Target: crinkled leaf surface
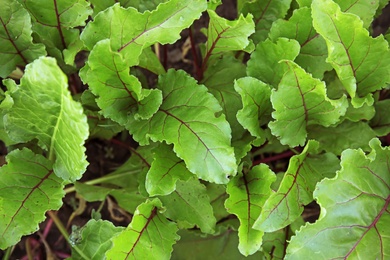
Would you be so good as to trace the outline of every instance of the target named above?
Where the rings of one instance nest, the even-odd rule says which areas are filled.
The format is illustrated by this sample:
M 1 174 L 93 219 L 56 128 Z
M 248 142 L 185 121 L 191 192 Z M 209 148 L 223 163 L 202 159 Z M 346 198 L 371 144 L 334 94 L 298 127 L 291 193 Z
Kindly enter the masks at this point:
M 11 94 L 15 104 L 5 117 L 5 126 L 11 138 L 18 142 L 27 142 L 36 138 L 40 146 L 44 149 L 48 150 L 50 159 L 55 159 L 53 169 L 56 175 L 66 180 L 73 181 L 80 178 L 86 169 L 87 164 L 84 143 L 88 136 L 88 126 L 86 117 L 83 113 L 81 105 L 73 100 L 67 88 L 67 77 L 57 65 L 53 58 L 42 57 L 27 66 L 18 90 Z
M 159 82 L 159 89 L 161 89 L 163 94 L 163 102 L 158 111 L 150 120 L 146 120 L 138 121 L 134 120 L 130 121 L 128 126 L 129 130 L 133 135 L 134 139 L 142 144 L 148 143 L 149 138 L 155 141 L 165 141 L 170 144 L 174 143 L 174 150 L 178 157 L 184 160 L 188 169 L 202 179 L 217 183 L 228 183 L 228 176 L 236 174 L 236 161 L 233 149 L 230 145 L 231 133 L 230 127 L 222 114 L 218 118 L 214 115 L 222 110 L 216 99 L 212 95 L 208 93 L 205 87 L 197 84 L 195 80 L 187 75 L 184 71 L 169 70 L 167 74 L 161 76 Z
M 49 210 L 56 210 L 60 208 L 62 204 L 62 197 L 64 196 L 62 180 L 53 173 L 52 167 L 52 163 L 41 155 L 37 155 L 26 148 L 22 150 L 15 150 L 9 153 L 6 158 L 8 163 L 0 168 L 0 248 L 4 249 L 17 243 L 23 235 L 31 234 L 39 229 L 38 224 L 45 219 L 45 212 Z
M 256 33 L 252 37 L 256 43 L 263 41 L 267 38 L 270 29 L 273 22 L 280 18 L 284 18 L 290 8 L 291 0 L 265 0 L 267 1 L 260 0 L 255 1 L 247 1 L 242 8 L 241 12 L 244 14 L 250 13 L 253 14 L 256 27 Z
M 272 194 L 267 200 L 259 217 L 254 224 L 254 228 L 268 232 L 273 232 L 290 224 L 298 218 L 303 211 L 303 206 L 309 204 L 313 199 L 312 194 L 317 183 L 324 177 L 333 177 L 339 168 L 339 161 L 337 157 L 330 153 L 322 154 L 318 154 L 319 143 L 315 141 L 310 140 L 301 154 L 294 156 L 290 159 L 290 163 L 277 192 Z
M 355 15 L 341 12 L 340 8 L 337 4 L 330 0 L 314 0 L 312 6 L 313 23 L 316 30 L 319 33 L 325 38 L 329 52 L 327 61 L 334 67 L 341 81 L 349 94 L 352 98 L 352 104 L 357 107 L 361 106 L 364 103 L 372 104 L 373 100 L 370 93 L 383 88 L 390 80 L 390 54 L 387 41 L 382 37 L 373 38 L 369 36 L 368 30 L 364 29 L 362 21 Z
M 39 40 L 46 45 L 47 50 L 50 54 L 58 59 L 59 63 L 64 59 L 62 51 L 68 48 L 68 54 L 74 58 L 78 51 L 81 49 L 82 45 L 79 38 L 79 30 L 74 27 L 84 26 L 88 16 L 92 14 L 92 10 L 88 1 L 84 0 L 51 1 L 22 0 L 23 5 L 30 13 L 33 19 L 33 28 L 35 33 L 39 36 Z M 70 57 L 69 60 L 73 60 Z
M 202 12 L 206 9 L 207 5 L 206 0 L 196 0 L 190 1 L 172 0 L 158 5 L 157 9 L 151 12 L 147 11 L 140 13 L 135 8 L 131 8 L 124 9 L 117 4 L 110 7 L 96 16 L 93 22 L 88 23 L 85 29 L 81 34 L 81 38 L 87 47 L 92 50 L 94 45 L 99 41 L 105 39 L 110 39 L 110 45 L 112 50 L 120 52 L 123 56 L 129 67 L 138 64 L 138 59 L 143 49 L 157 42 L 164 44 L 173 43 L 180 38 L 180 32 L 191 25 L 195 19 L 199 18 Z
M 292 61 L 284 61 L 288 66 L 288 70 L 284 75 L 276 91 L 272 90 L 271 99 L 272 105 L 276 111 L 271 114 L 275 121 L 268 123 L 273 134 L 279 137 L 282 144 L 286 144 L 292 147 L 299 145 L 303 146 L 306 140 L 307 132 L 307 126 L 315 124 L 326 126 L 336 123 L 341 115 L 345 113 L 347 104 L 345 96 L 338 100 L 330 100 L 326 95 L 326 90 L 324 82 L 314 78 Z
M 28 12 L 24 9 L 22 5 L 15 0 L 5 0 L 1 2 L 0 17 L 0 77 L 4 78 L 8 76 L 16 67 L 25 65 L 39 57 L 46 55 L 45 47 L 41 44 L 36 44 L 32 42 L 31 18 Z
M 125 230 L 112 239 L 113 246 L 106 254 L 107 259 L 154 259 L 157 255 L 159 259 L 169 259 L 172 251 L 172 246 L 180 237 L 176 234 L 178 229 L 175 223 L 167 220 L 159 211 L 162 205 L 158 199 L 150 200 L 138 206 L 130 224 Z
M 273 41 L 277 41 L 278 37 L 283 37 L 296 40 L 299 42 L 301 50 L 295 61 L 299 65 L 314 76 L 320 79 L 323 77 L 324 72 L 333 68 L 326 62 L 327 54 L 328 56 L 327 47 L 325 41 L 315 30 L 312 24 L 311 12 L 310 8 L 304 7 L 294 11 L 293 14 L 288 21 L 282 19 L 275 21 L 272 25 L 269 36 Z
M 81 235 L 81 239 L 76 245 L 84 255 L 83 257 L 88 257 L 88 259 L 95 260 L 102 259 L 106 252 L 112 247 L 112 243 L 111 239 L 125 228 L 121 227 L 115 227 L 111 222 L 102 220 L 91 220 L 82 228 Z M 72 257 L 69 259 L 83 259 L 76 250 L 72 249 Z
M 272 191 L 270 187 L 272 182 L 274 182 L 276 178 L 275 174 L 271 171 L 267 165 L 262 164 L 254 167 L 249 171 L 235 176 L 227 185 L 227 192 L 229 196 L 225 203 L 225 206 L 229 212 L 234 214 L 240 219 L 240 226 L 238 230 L 239 241 L 239 245 L 238 247 L 241 253 L 246 256 L 251 255 L 260 249 L 264 232 L 251 228 L 260 214 L 264 203 L 270 195 Z
M 256 47 L 255 51 L 252 53 L 247 65 L 247 75 L 256 78 L 276 88 L 286 70 L 285 64 L 279 62 L 282 60 L 294 60 L 298 56 L 300 49 L 300 45 L 296 40 L 292 40 L 284 38 L 279 38 L 276 43 L 274 43 L 268 39 L 263 42 L 259 43 Z
M 213 233 L 215 228 L 216 220 L 213 214 L 213 209 L 210 204 L 210 200 L 207 194 L 205 186 L 199 182 L 198 178 L 191 178 L 186 181 L 177 180 L 176 189 L 169 195 L 159 197 L 166 209 L 164 215 L 168 218 L 179 222 L 184 221 L 192 225 L 197 225 L 203 233 Z
M 175 153 L 173 152 L 172 147 L 163 143 L 153 150 L 154 154 L 154 159 L 148 172 L 146 178 L 145 186 L 150 196 L 163 195 L 167 195 L 171 193 L 175 190 L 177 181 L 180 180 L 186 181 L 192 177 L 192 173 L 188 171 L 184 162 L 184 161 L 177 157 Z
M 266 141 L 264 130 L 260 127 L 269 122 L 271 118 L 272 105 L 270 101 L 271 91 L 271 87 L 268 85 L 255 78 L 249 77 L 237 79 L 234 85 L 235 90 L 240 94 L 243 104 L 243 108 L 237 112 L 237 118 L 241 125 L 251 133 L 251 135 L 257 138 L 254 144 L 258 146 Z
M 207 32 L 207 38 L 205 55 L 202 67 L 208 65 L 209 60 L 215 57 L 221 56 L 223 53 L 231 51 L 243 50 L 247 47 L 250 42 L 248 38 L 255 31 L 254 26 L 253 17 L 250 13 L 245 17 L 242 15 L 239 16 L 238 20 L 232 21 L 227 20 L 217 15 L 215 11 L 207 10 L 210 18 L 209 26 Z
M 390 219 L 389 209 L 390 199 L 390 178 L 389 169 L 390 152 L 389 148 L 382 148 L 379 139 L 373 139 L 370 143 L 372 150 L 370 154 L 365 155 L 363 151 L 350 149 L 343 151 L 341 159 L 341 169 L 333 179 L 325 179 L 317 185 L 314 195 L 321 208 L 321 214 L 319 219 L 316 223 L 306 225 L 293 237 L 287 250 L 287 259 L 303 259 L 307 258 L 324 259 L 387 259 L 390 255 L 389 223 Z

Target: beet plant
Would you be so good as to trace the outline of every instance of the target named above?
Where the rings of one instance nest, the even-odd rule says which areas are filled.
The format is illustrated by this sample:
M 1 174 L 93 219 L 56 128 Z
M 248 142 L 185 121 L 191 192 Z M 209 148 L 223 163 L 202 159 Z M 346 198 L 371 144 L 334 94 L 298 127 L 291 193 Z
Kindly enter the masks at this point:
M 388 84 L 390 80 L 390 57 L 387 34 L 374 37 L 371 26 L 388 1 L 380 0 L 237 0 L 235 19 L 226 19 L 221 11 L 227 3 L 219 0 L 156 0 L 152 1 L 76 0 L 2 0 L 0 12 L 0 74 L 2 78 L 0 136 L 6 150 L 5 161 L 0 169 L 0 246 L 6 259 L 11 259 L 21 243 L 30 237 L 45 244 L 46 257 L 55 254 L 73 259 L 238 259 L 246 257 L 257 259 L 386 259 L 390 257 L 390 148 L 390 104 Z M 73 217 L 67 216 L 68 226 L 60 220 L 66 194 L 84 201 L 113 205 L 130 219 L 125 225 L 118 225 L 94 212 L 85 224 L 71 226 Z M 89 162 L 87 144 L 100 141 L 122 143 L 130 152 L 130 157 L 119 166 L 99 176 L 84 178 Z M 46 243 L 44 230 L 49 220 L 54 222 L 69 246 L 69 252 L 60 254 L 50 250 L 54 243 Z M 170 62 L 169 46 L 178 50 L 181 67 L 175 69 Z M 314 220 L 307 217 L 315 205 Z M 206 25 L 199 30 L 199 19 Z

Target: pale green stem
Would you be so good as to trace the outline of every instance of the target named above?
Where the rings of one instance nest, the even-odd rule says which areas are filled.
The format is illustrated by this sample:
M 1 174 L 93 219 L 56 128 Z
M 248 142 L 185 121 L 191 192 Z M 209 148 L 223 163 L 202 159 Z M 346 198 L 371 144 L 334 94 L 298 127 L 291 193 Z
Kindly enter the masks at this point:
M 103 176 L 99 178 L 92 180 L 84 182 L 84 184 L 90 185 L 94 185 L 102 183 L 122 177 L 126 175 L 130 175 L 134 174 L 139 173 L 140 170 L 133 170 L 135 171 L 131 171 L 121 174 L 109 175 Z M 71 193 L 75 191 L 75 187 L 74 185 L 65 189 L 64 190 L 66 194 Z
M 67 231 L 63 224 L 56 214 L 52 211 L 48 211 L 47 213 L 49 216 L 53 221 L 64 238 L 77 253 L 84 259 L 88 260 L 89 259 L 75 244 L 74 246 L 70 244 L 69 240 L 69 236 Z
M 12 246 L 8 248 L 5 250 L 5 255 L 3 256 L 3 260 L 9 260 L 13 250 L 14 246 Z

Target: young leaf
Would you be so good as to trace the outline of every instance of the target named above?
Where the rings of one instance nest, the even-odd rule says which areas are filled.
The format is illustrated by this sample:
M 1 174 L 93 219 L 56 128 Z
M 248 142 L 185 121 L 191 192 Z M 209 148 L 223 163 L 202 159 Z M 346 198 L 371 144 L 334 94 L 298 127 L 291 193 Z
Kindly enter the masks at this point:
M 270 86 L 254 78 L 250 77 L 244 77 L 246 78 L 241 78 L 236 81 L 234 86 L 236 91 L 241 95 L 243 106 L 243 108 L 237 112 L 237 118 L 241 125 L 251 133 L 251 135 L 257 138 L 254 142 L 255 146 L 259 146 L 266 141 L 264 130 L 261 129 L 261 126 L 268 123 L 270 121 L 272 108 L 270 100 L 271 90 Z
M 68 54 L 74 58 L 66 58 L 73 61 L 75 56 L 82 46 L 79 37 L 79 30 L 74 27 L 84 26 L 87 19 L 92 13 L 89 2 L 82 0 L 54 1 L 40 2 L 32 0 L 23 0 L 22 2 L 24 6 L 29 12 L 33 19 L 33 28 L 35 33 L 39 36 L 39 40 L 46 45 L 46 47 L 50 55 L 57 58 L 59 65 L 64 58 L 62 51 L 68 48 Z
M 317 78 L 322 79 L 324 72 L 332 68 L 326 61 L 328 53 L 325 41 L 313 28 L 310 8 L 303 7 L 303 8 L 295 10 L 289 20 L 287 21 L 280 19 L 273 23 L 270 31 L 269 38 L 275 42 L 278 38 L 283 37 L 296 40 L 300 43 L 300 53 L 294 61 L 312 75 Z
M 172 251 L 172 245 L 180 238 L 176 233 L 178 229 L 175 223 L 169 221 L 158 211 L 162 206 L 160 201 L 157 199 L 153 199 L 138 206 L 136 211 L 130 224 L 127 228 L 112 239 L 113 246 L 106 254 L 107 259 L 126 259 L 130 258 L 135 259 L 154 259 L 157 255 L 159 259 L 169 259 Z
M 238 247 L 241 253 L 246 256 L 251 255 L 258 251 L 262 243 L 263 232 L 252 228 L 253 224 L 260 214 L 262 207 L 264 203 L 271 193 L 271 183 L 275 181 L 276 178 L 274 173 L 264 164 L 253 167 L 249 172 L 244 172 L 236 176 L 228 183 L 227 192 L 230 196 L 225 202 L 225 206 L 229 212 L 237 215 L 240 221 L 240 226 L 238 231 L 239 241 L 239 245 Z
M 247 65 L 247 75 L 258 79 L 265 83 L 270 85 L 276 88 L 286 70 L 285 65 L 279 61 L 283 60 L 294 60 L 298 55 L 300 50 L 300 46 L 297 41 L 284 38 L 279 38 L 276 43 L 274 43 L 268 39 L 263 42 L 259 43 L 256 47 L 255 51 L 252 53 Z
M 0 29 L 0 77 L 5 78 L 18 66 L 23 66 L 41 56 L 46 56 L 45 46 L 41 44 L 34 44 L 32 41 L 31 18 L 29 14 L 17 0 L 2 0 L 2 6 L 0 10 L 0 20 L 1 24 Z
M 269 127 L 274 135 L 280 137 L 281 144 L 286 144 L 292 147 L 299 145 L 303 146 L 306 140 L 307 132 L 307 126 L 315 124 L 326 126 L 336 123 L 341 115 L 345 114 L 347 104 L 345 96 L 338 100 L 330 100 L 326 95 L 326 91 L 325 84 L 321 81 L 314 78 L 292 61 L 284 61 L 288 66 L 288 70 L 284 75 L 276 91 L 274 90 L 271 95 L 271 101 L 275 111 L 271 114 L 275 121 L 269 123 Z
M 45 219 L 44 213 L 49 210 L 56 210 L 60 208 L 62 204 L 62 197 L 64 196 L 62 180 L 53 173 L 52 167 L 52 163 L 41 155 L 35 154 L 26 148 L 22 150 L 15 150 L 9 153 L 6 158 L 8 163 L 0 168 L 0 248 L 4 249 L 17 243 L 23 235 L 30 234 L 38 230 L 38 224 Z
M 106 252 L 112 247 L 112 243 L 111 239 L 117 234 L 123 231 L 123 227 L 115 227 L 112 223 L 108 221 L 98 220 L 91 220 L 81 229 L 81 237 L 79 242 L 75 244 L 79 249 L 79 251 L 72 249 L 72 257 L 69 259 L 83 259 L 78 252 L 80 251 L 84 253 L 83 258 L 87 257 L 88 259 L 95 260 L 102 259 Z
M 327 61 L 333 66 L 345 88 L 352 99 L 352 103 L 355 107 L 359 107 L 366 103 L 370 105 L 374 102 L 370 93 L 383 88 L 390 80 L 390 54 L 386 40 L 382 36 L 375 38 L 371 38 L 367 30 L 363 28 L 363 22 L 355 15 L 341 12 L 340 8 L 337 4 L 330 0 L 314 0 L 312 6 L 313 25 L 318 33 L 325 38 L 329 52 Z
M 83 113 L 81 105 L 73 100 L 67 88 L 67 77 L 57 65 L 53 58 L 42 57 L 27 66 L 18 90 L 11 94 L 15 104 L 5 116 L 5 126 L 10 136 L 14 141 L 21 142 L 27 142 L 34 139 L 38 139 L 38 143 L 43 149 L 48 150 L 49 159 L 54 161 L 53 169 L 56 175 L 66 180 L 73 181 L 80 178 L 86 169 L 87 164 L 86 157 L 84 153 L 85 149 L 83 145 L 88 136 L 88 128 L 86 116 Z
M 165 141 L 169 144 L 173 143 L 175 152 L 179 158 L 183 159 L 186 164 L 188 169 L 200 178 L 211 182 L 220 183 L 228 183 L 228 176 L 235 175 L 237 167 L 233 149 L 230 145 L 231 133 L 230 127 L 223 115 L 216 117 L 216 114 L 220 112 L 221 108 L 217 101 L 212 95 L 208 93 L 205 87 L 197 84 L 195 80 L 182 71 L 169 70 L 166 74 L 161 76 L 159 82 L 159 89 L 161 89 L 163 94 L 163 102 L 158 111 L 150 120 L 143 120 L 141 121 L 131 120 L 127 127 L 133 135 L 134 139 L 142 145 L 149 142 L 149 138 L 155 141 Z
M 132 114 L 138 118 L 147 119 L 151 117 L 156 112 L 162 101 L 161 92 L 157 90 L 142 89 L 141 84 L 135 76 L 129 74 L 129 67 L 120 54 L 111 50 L 109 44 L 109 40 L 102 40 L 96 44 L 88 59 L 88 66 L 83 68 L 80 75 L 84 82 L 88 83 L 92 92 L 98 97 L 96 101 L 102 112 L 105 117 L 109 118 L 123 126 L 127 124 L 129 115 Z
M 241 14 L 237 21 L 229 21 L 223 18 L 218 16 L 215 11 L 207 10 L 210 18 L 209 26 L 207 32 L 207 37 L 206 48 L 203 62 L 202 67 L 206 68 L 209 61 L 215 58 L 220 56 L 224 53 L 231 51 L 243 50 L 248 46 L 250 42 L 248 37 L 255 32 L 254 27 L 253 17 L 250 13 L 245 17 Z
M 202 232 L 211 234 L 214 233 L 214 229 L 216 224 L 216 220 L 213 214 L 213 209 L 210 204 L 210 200 L 206 192 L 205 186 L 199 182 L 198 178 L 191 178 L 186 181 L 177 180 L 176 190 L 169 195 L 159 197 L 167 211 L 163 213 L 167 218 L 180 222 L 186 222 L 193 226 L 196 225 L 200 228 Z
M 389 231 L 390 177 L 389 172 L 390 148 L 382 148 L 379 139 L 374 139 L 370 141 L 371 153 L 366 156 L 362 150 L 347 149 L 343 152 L 341 158 L 341 169 L 333 179 L 325 179 L 317 185 L 314 195 L 321 208 L 321 214 L 319 219 L 316 223 L 306 225 L 293 237 L 287 250 L 287 259 L 303 259 L 307 258 L 326 259 L 385 259 L 390 255 L 389 246 L 390 240 L 388 235 Z
M 256 33 L 252 37 L 256 43 L 263 41 L 267 38 L 269 30 L 273 22 L 280 18 L 284 18 L 290 8 L 291 0 L 270 0 L 266 1 L 258 0 L 253 1 L 249 1 L 243 6 L 241 11 L 244 15 L 249 13 L 253 14 L 256 27 Z
M 148 192 L 150 196 L 163 195 L 167 195 L 171 193 L 175 190 L 177 181 L 180 180 L 186 181 L 192 177 L 192 173 L 188 171 L 184 162 L 176 156 L 176 154 L 172 151 L 172 147 L 162 143 L 158 147 L 154 149 L 154 160 L 149 171 L 147 173 L 145 185 Z
M 317 183 L 325 177 L 333 177 L 335 173 L 339 168 L 339 161 L 337 157 L 330 153 L 322 154 L 318 155 L 319 143 L 315 141 L 310 140 L 301 154 L 294 156 L 290 159 L 289 166 L 277 191 L 270 196 L 265 203 L 262 211 L 259 217 L 254 224 L 253 227 L 260 230 L 268 232 L 272 232 L 285 227 L 297 219 L 303 211 L 303 206 L 309 204 L 313 199 L 312 193 Z

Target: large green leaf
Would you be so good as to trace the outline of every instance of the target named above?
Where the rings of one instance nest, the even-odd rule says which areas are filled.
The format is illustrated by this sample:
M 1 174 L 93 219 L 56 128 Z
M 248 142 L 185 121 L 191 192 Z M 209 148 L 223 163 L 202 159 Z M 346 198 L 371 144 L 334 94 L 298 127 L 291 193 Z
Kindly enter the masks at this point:
M 314 78 L 292 61 L 284 61 L 288 66 L 288 70 L 284 75 L 276 91 L 274 90 L 271 95 L 271 102 L 275 110 L 272 114 L 275 121 L 268 123 L 273 134 L 279 137 L 282 144 L 286 144 L 292 147 L 299 145 L 303 146 L 306 140 L 307 134 L 307 126 L 316 124 L 317 125 L 329 126 L 337 122 L 341 116 L 345 113 L 347 104 L 345 96 L 337 100 L 330 100 L 326 95 L 326 90 L 324 82 Z
M 185 163 L 179 158 L 176 155 L 172 150 L 172 146 L 169 146 L 163 143 L 153 150 L 154 154 L 154 160 L 147 174 L 145 183 L 146 189 L 151 196 L 162 195 L 167 195 L 171 193 L 175 190 L 176 186 L 176 181 L 181 180 L 186 181 L 193 176 L 187 169 Z
M 330 0 L 314 0 L 312 6 L 313 23 L 316 30 L 319 33 L 325 38 L 329 52 L 327 61 L 334 67 L 341 81 L 352 99 L 352 103 L 355 107 L 359 107 L 365 103 L 372 104 L 373 100 L 371 93 L 384 87 L 390 80 L 390 54 L 387 41 L 382 36 L 375 38 L 370 37 L 368 31 L 363 28 L 363 22 L 355 15 L 341 12 L 340 8 L 337 4 Z
M 276 193 L 273 193 L 267 200 L 259 217 L 254 224 L 253 227 L 260 230 L 268 232 L 273 232 L 290 224 L 298 218 L 303 211 L 303 206 L 309 204 L 313 199 L 313 192 L 316 184 L 325 177 L 333 177 L 336 172 L 339 168 L 339 161 L 337 157 L 330 153 L 322 154 L 318 154 L 319 147 L 319 143 L 314 141 L 310 140 L 305 148 L 300 155 L 293 156 L 290 160 L 288 168 Z
M 48 150 L 49 159 L 54 160 L 53 169 L 56 175 L 66 180 L 73 181 L 80 178 L 86 169 L 87 164 L 84 143 L 88 136 L 88 126 L 86 117 L 83 113 L 81 105 L 73 100 L 67 88 L 67 77 L 57 65 L 53 58 L 41 57 L 28 65 L 22 79 L 18 90 L 11 94 L 15 104 L 5 116 L 5 126 L 10 136 L 14 141 L 21 142 L 27 142 L 34 139 L 38 139 L 38 143 L 43 149 Z
M 45 47 L 41 44 L 34 44 L 32 41 L 31 18 L 27 11 L 23 7 L 22 5 L 15 0 L 5 0 L 1 2 L 0 17 L 0 77 L 5 78 L 18 66 L 23 66 L 27 64 L 40 56 L 46 55 Z
M 276 88 L 286 70 L 285 64 L 279 62 L 282 60 L 294 60 L 298 56 L 300 49 L 300 45 L 296 40 L 292 40 L 284 38 L 279 38 L 276 43 L 274 43 L 268 39 L 263 42 L 259 43 L 256 47 L 255 51 L 252 53 L 247 65 L 247 74 L 264 82 Z
M 154 259 L 157 257 L 160 259 L 169 259 L 172 251 L 172 245 L 180 238 L 176 233 L 178 229 L 175 223 L 167 220 L 159 211 L 161 208 L 161 203 L 157 198 L 139 205 L 130 224 L 127 228 L 112 239 L 113 246 L 106 254 L 107 259 Z
M 326 63 L 326 59 L 328 54 L 325 41 L 314 29 L 312 23 L 311 12 L 310 8 L 305 7 L 300 9 L 295 10 L 288 21 L 282 20 L 281 19 L 273 23 L 270 32 L 269 36 L 274 42 L 280 37 L 284 37 L 297 40 L 301 47 L 300 53 L 294 61 L 308 72 L 313 74 L 313 76 L 321 79 L 325 71 L 329 70 L 333 67 Z
M 267 38 L 270 29 L 273 22 L 280 18 L 284 18 L 286 15 L 292 1 L 290 0 L 266 0 L 268 1 L 260 0 L 253 1 L 247 1 L 243 6 L 241 11 L 244 15 L 249 13 L 253 14 L 256 27 L 256 33 L 252 37 L 256 43 L 263 41 Z
M 60 208 L 62 204 L 62 198 L 64 195 L 62 180 L 53 173 L 52 167 L 52 163 L 41 155 L 37 155 L 27 149 L 15 150 L 9 153 L 6 158 L 8 164 L 0 168 L 0 248 L 4 249 L 17 243 L 23 235 L 31 234 L 39 229 L 38 224 L 45 219 L 45 212 L 49 210 L 56 210 Z
M 192 226 L 197 225 L 203 233 L 207 233 L 212 234 L 214 231 L 216 220 L 213 214 L 213 209 L 210 204 L 210 200 L 206 192 L 205 186 L 199 182 L 198 178 L 191 178 L 186 181 L 177 180 L 176 189 L 169 195 L 159 197 L 166 209 L 164 215 L 168 218 L 177 221 L 178 223 L 182 222 L 186 222 Z
M 237 118 L 241 125 L 250 132 L 252 136 L 256 137 L 254 144 L 258 146 L 264 143 L 266 139 L 264 131 L 261 127 L 269 122 L 271 118 L 271 114 L 272 108 L 270 100 L 271 90 L 270 86 L 254 78 L 250 77 L 244 77 L 246 78 L 241 78 L 236 81 L 234 87 L 237 92 L 241 95 L 242 102 L 243 104 L 243 108 L 237 112 Z
M 255 31 L 254 27 L 253 16 L 249 13 L 245 18 L 242 14 L 236 21 L 230 21 L 218 16 L 216 12 L 208 9 L 208 13 L 210 18 L 209 26 L 207 32 L 207 37 L 206 48 L 203 62 L 202 66 L 204 71 L 210 60 L 214 58 L 218 57 L 227 52 L 232 51 L 244 50 L 248 46 L 250 42 L 248 38 Z
M 225 119 L 224 115 L 216 116 L 221 110 L 217 100 L 209 93 L 205 87 L 197 84 L 195 80 L 182 71 L 169 70 L 167 74 L 161 76 L 159 82 L 159 88 L 163 93 L 163 102 L 158 112 L 154 114 L 150 120 L 144 120 L 140 121 L 134 120 L 130 121 L 127 127 L 133 135 L 134 139 L 142 145 L 149 142 L 149 138 L 155 141 L 165 141 L 170 144 L 174 143 L 174 150 L 178 157 L 184 160 L 188 169 L 202 179 L 217 183 L 228 183 L 228 176 L 236 174 L 236 161 L 232 147 L 230 146 L 231 132 L 229 125 Z
M 367 156 L 362 150 L 347 149 L 343 152 L 341 158 L 341 169 L 333 179 L 326 179 L 317 185 L 314 195 L 321 208 L 321 214 L 319 219 L 316 223 L 306 225 L 293 237 L 287 250 L 287 259 L 305 259 L 309 258 L 322 259 L 387 259 L 390 255 L 389 223 L 390 219 L 390 177 L 389 172 L 390 148 L 382 148 L 379 139 L 373 139 L 370 143 L 372 150 Z
M 270 187 L 276 178 L 275 174 L 265 164 L 261 164 L 254 167 L 247 172 L 243 171 L 243 173 L 236 176 L 228 183 L 227 190 L 229 197 L 225 202 L 225 206 L 229 212 L 237 215 L 240 221 L 240 226 L 238 231 L 239 241 L 239 245 L 238 247 L 241 253 L 246 256 L 251 255 L 258 251 L 262 243 L 262 238 L 265 232 L 253 229 L 252 226 L 260 214 L 264 203 L 270 195 L 272 191 Z
M 180 38 L 180 32 L 192 24 L 194 20 L 200 17 L 201 13 L 206 9 L 207 5 L 206 0 L 181 1 L 183 0 L 173 0 L 160 4 L 153 12 L 147 11 L 140 13 L 135 8 L 129 8 L 125 9 L 116 4 L 101 12 L 95 17 L 94 21 L 89 23 L 81 34 L 81 38 L 89 50 L 92 50 L 95 44 L 99 41 L 105 39 L 110 39 L 111 50 L 120 52 L 123 56 L 129 66 L 138 65 L 138 59 L 141 53 L 142 49 L 152 45 L 157 42 L 164 44 L 172 43 Z
M 123 227 L 115 227 L 112 223 L 108 221 L 98 220 L 89 220 L 85 226 L 81 228 L 81 237 L 78 238 L 79 242 L 75 243 L 79 250 L 72 249 L 72 257 L 69 259 L 84 259 L 97 260 L 103 259 L 103 257 L 108 250 L 112 247 L 112 243 L 111 239 L 117 234 L 123 230 Z M 79 252 L 83 252 L 83 256 L 80 255 Z
M 51 56 L 56 57 L 59 63 L 65 59 L 63 51 L 67 49 L 67 55 L 72 56 L 68 59 L 73 65 L 74 57 L 81 48 L 82 44 L 79 38 L 79 30 L 74 27 L 84 26 L 88 16 L 92 14 L 92 10 L 88 1 L 84 0 L 51 1 L 21 0 L 22 3 L 32 16 L 34 32 L 39 36 L 39 40 L 46 45 L 48 52 Z

